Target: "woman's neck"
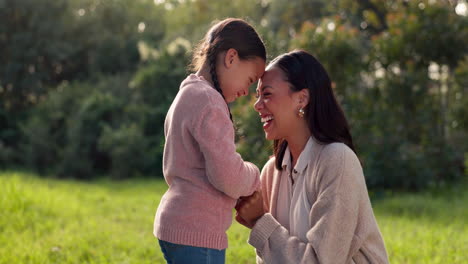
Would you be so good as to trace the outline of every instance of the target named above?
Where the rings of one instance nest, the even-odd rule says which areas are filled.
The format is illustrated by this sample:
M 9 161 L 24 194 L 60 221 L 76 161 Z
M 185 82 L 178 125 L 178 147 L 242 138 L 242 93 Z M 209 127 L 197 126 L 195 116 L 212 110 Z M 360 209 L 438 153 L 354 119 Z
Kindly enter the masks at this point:
M 304 149 L 311 135 L 311 134 L 308 127 L 306 122 L 303 122 L 300 127 L 296 130 L 297 132 L 293 135 L 287 138 L 286 139 L 291 155 L 292 163 L 292 167 L 294 167 L 295 166 L 300 155 Z

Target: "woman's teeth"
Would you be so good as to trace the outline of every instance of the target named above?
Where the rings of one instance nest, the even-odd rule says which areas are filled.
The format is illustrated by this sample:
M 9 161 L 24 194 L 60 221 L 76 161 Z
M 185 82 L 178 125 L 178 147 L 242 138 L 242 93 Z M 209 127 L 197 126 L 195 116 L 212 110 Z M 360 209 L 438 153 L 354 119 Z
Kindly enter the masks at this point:
M 269 116 L 261 118 L 261 122 L 263 122 L 264 123 L 274 119 L 273 116 Z

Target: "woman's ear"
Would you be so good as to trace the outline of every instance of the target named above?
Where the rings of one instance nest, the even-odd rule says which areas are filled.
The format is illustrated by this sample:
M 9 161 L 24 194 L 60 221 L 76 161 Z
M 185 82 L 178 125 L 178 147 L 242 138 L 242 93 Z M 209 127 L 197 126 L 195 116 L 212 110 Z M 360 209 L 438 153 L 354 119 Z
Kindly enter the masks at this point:
M 308 104 L 310 99 L 310 96 L 309 89 L 305 88 L 298 92 L 298 102 L 301 107 L 301 108 L 305 108 Z
M 226 68 L 230 68 L 236 61 L 237 63 L 238 57 L 238 53 L 236 49 L 231 48 L 227 50 L 224 57 L 224 65 Z

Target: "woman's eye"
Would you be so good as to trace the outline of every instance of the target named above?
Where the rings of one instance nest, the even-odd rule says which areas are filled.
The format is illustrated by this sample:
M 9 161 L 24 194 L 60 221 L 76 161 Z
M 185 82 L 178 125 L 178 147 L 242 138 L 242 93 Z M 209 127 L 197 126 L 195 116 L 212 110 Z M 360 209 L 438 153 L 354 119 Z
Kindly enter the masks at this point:
M 266 98 L 264 97 L 268 97 L 272 94 L 270 93 L 264 93 L 263 92 L 262 97 Z M 258 98 L 256 99 L 260 98 L 260 94 L 258 93 L 256 93 L 255 96 L 255 98 Z

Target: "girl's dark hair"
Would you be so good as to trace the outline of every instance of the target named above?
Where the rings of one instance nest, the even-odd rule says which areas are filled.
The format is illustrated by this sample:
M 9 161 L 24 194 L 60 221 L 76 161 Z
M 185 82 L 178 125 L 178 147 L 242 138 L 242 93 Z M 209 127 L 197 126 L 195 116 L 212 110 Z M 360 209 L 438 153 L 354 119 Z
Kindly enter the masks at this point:
M 345 144 L 355 152 L 355 150 L 350 132 L 349 126 L 343 111 L 336 99 L 333 92 L 330 79 L 326 71 L 319 61 L 312 55 L 304 51 L 298 50 L 281 55 L 276 58 L 269 64 L 268 68 L 278 68 L 283 71 L 287 82 L 291 84 L 290 89 L 295 92 L 304 89 L 308 89 L 310 94 L 308 103 L 304 110 L 307 123 L 313 137 L 318 141 L 325 144 L 336 142 L 340 142 Z M 282 139 L 278 140 L 274 140 L 274 152 L 276 159 L 275 164 L 277 169 L 282 170 L 281 166 L 287 145 L 285 140 Z
M 192 70 L 196 71 L 201 68 L 203 64 L 207 61 L 209 62 L 211 76 L 215 89 L 224 97 L 218 79 L 216 68 L 216 59 L 218 54 L 231 48 L 236 50 L 240 59 L 244 60 L 253 59 L 258 57 L 266 61 L 266 49 L 261 39 L 253 27 L 242 19 L 228 18 L 215 24 L 211 28 L 194 51 L 191 65 Z

